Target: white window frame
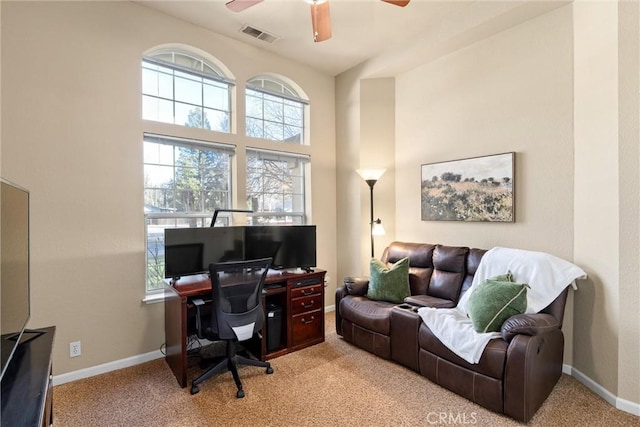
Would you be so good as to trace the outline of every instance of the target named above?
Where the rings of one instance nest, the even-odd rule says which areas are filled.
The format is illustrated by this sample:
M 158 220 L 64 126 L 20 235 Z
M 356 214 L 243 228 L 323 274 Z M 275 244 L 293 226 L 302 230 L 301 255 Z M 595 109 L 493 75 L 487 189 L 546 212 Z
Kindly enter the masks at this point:
M 141 63 L 143 84 L 142 91 L 143 119 L 175 124 L 185 126 L 197 127 L 227 133 L 231 132 L 231 98 L 232 88 L 235 84 L 234 80 L 227 77 L 214 65 L 210 62 L 193 54 L 175 50 L 158 50 L 145 55 Z M 176 87 L 180 84 L 199 88 L 199 100 L 189 100 L 179 98 L 186 95 L 188 91 L 177 91 Z M 226 90 L 226 98 L 220 106 L 211 104 L 205 100 L 210 99 L 209 91 Z M 199 112 L 199 123 L 184 123 L 192 112 Z M 160 83 L 162 79 L 171 81 L 171 91 L 163 91 L 163 87 Z M 181 108 L 188 108 L 189 112 L 186 119 L 180 119 L 181 115 L 176 112 Z M 214 116 L 219 118 L 218 125 L 210 126 Z M 189 66 L 181 65 L 185 62 L 189 62 Z M 157 80 L 157 84 L 153 85 L 153 79 Z
M 163 235 L 158 237 L 158 231 L 167 228 L 175 228 L 181 226 L 188 226 L 209 227 L 215 208 L 227 208 L 231 206 L 232 196 L 233 157 L 235 153 L 235 146 L 227 144 L 214 143 L 176 137 L 151 134 L 146 133 L 143 138 L 143 144 L 148 142 L 172 147 L 174 152 L 178 147 L 216 152 L 222 155 L 228 155 L 226 175 L 226 198 L 217 206 L 212 206 L 212 209 L 206 209 L 201 202 L 200 209 L 193 210 L 177 211 L 172 207 L 160 207 L 162 211 L 150 212 L 147 203 L 146 190 L 154 191 L 154 187 L 148 187 L 144 183 L 145 197 L 145 227 L 146 245 L 145 250 L 146 294 L 149 295 L 163 292 L 161 284 L 164 274 L 164 266 Z M 175 153 L 171 161 L 153 162 L 144 160 L 145 177 L 148 168 L 162 167 L 168 169 L 173 168 L 175 178 L 177 169 Z M 219 216 L 218 225 L 229 224 L 230 218 L 228 214 Z M 163 187 L 169 192 L 176 192 L 176 181 L 174 177 L 173 182 L 174 187 Z M 149 230 L 154 226 L 154 233 Z M 207 190 L 203 189 L 202 197 Z
M 305 144 L 305 134 L 306 128 L 305 117 L 308 101 L 299 96 L 290 86 L 276 78 L 268 77 L 256 77 L 247 82 L 245 95 L 247 110 L 245 115 L 246 125 L 246 133 L 247 137 L 259 138 L 288 143 Z M 252 108 L 257 105 L 261 107 Z M 267 107 L 269 104 L 272 108 Z
M 310 157 L 305 155 L 287 152 L 260 149 L 248 147 L 246 151 L 247 162 L 246 166 L 247 172 L 247 206 L 251 207 L 254 211 L 251 217 L 251 224 L 267 224 L 271 223 L 288 224 L 307 224 L 306 208 L 307 202 L 307 181 Z M 249 181 L 254 179 L 254 174 L 249 170 L 252 156 L 264 161 L 283 162 L 294 164 L 298 172 L 292 176 L 292 187 L 290 192 L 284 186 L 270 191 L 262 187 L 263 183 L 259 182 L 254 185 L 258 191 L 253 193 Z M 273 210 L 256 209 L 254 197 L 258 199 L 268 197 L 279 199 L 282 203 L 282 210 L 277 211 Z M 291 197 L 291 206 L 285 201 Z M 258 205 L 263 204 L 258 201 Z

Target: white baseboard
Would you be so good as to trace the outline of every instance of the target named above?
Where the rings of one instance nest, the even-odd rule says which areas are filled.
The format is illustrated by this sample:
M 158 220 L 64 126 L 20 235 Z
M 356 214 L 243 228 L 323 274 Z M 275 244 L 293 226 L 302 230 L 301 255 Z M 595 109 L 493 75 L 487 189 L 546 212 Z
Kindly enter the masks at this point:
M 54 376 L 53 381 L 54 386 L 105 373 L 147 362 L 164 357 L 161 351 L 157 350 L 155 351 L 107 363 L 84 369 Z M 567 364 L 563 364 L 562 372 L 573 377 L 614 407 L 625 412 L 640 416 L 640 403 L 629 401 L 616 396 L 586 375 L 572 366 Z M 335 311 L 335 305 L 325 307 L 325 313 Z
M 164 354 L 159 350 L 155 351 L 99 365 L 71 372 L 53 376 L 53 383 L 54 386 L 102 374 L 120 369 L 129 367 L 164 357 Z
M 164 357 L 164 354 L 159 350 L 131 357 L 79 370 L 54 376 L 53 381 L 54 386 L 78 380 L 129 367 Z M 335 311 L 335 305 L 325 307 L 325 313 Z M 205 340 L 201 340 L 203 345 L 211 343 Z
M 615 395 L 606 389 L 589 377 L 577 369 L 569 365 L 563 364 L 563 373 L 573 376 L 577 380 L 614 407 L 625 412 L 640 416 L 640 403 L 632 402 L 621 398 Z

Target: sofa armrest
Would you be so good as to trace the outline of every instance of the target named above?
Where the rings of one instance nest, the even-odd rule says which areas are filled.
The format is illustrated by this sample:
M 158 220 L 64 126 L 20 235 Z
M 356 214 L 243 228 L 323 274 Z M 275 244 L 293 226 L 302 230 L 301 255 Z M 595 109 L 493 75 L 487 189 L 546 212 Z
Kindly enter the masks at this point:
M 348 294 L 351 295 L 363 296 L 367 294 L 368 289 L 369 277 L 345 277 L 344 284 L 347 289 Z
M 556 318 L 550 314 L 538 313 L 536 314 L 521 314 L 512 316 L 503 323 L 501 330 L 502 338 L 509 343 L 516 335 L 520 334 L 532 336 L 540 335 L 560 328 L 560 324 Z

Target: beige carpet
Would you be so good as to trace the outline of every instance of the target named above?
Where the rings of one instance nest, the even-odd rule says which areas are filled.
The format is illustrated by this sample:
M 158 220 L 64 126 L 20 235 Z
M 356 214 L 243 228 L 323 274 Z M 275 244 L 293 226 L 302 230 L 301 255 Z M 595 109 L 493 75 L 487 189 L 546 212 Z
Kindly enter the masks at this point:
M 235 387 L 230 373 L 224 373 L 204 383 L 199 394 L 191 396 L 188 388 L 180 388 L 164 359 L 54 387 L 54 423 L 55 427 L 88 426 L 322 426 L 414 426 L 447 425 L 509 426 L 521 425 L 511 419 L 489 411 L 430 382 L 418 374 L 396 364 L 376 357 L 345 342 L 335 334 L 333 312 L 326 316 L 326 342 L 273 360 L 274 375 L 266 375 L 263 368 L 242 367 L 241 371 L 246 397 L 240 400 L 235 397 Z M 537 426 L 640 426 L 640 418 L 617 410 L 571 377 L 563 375 L 550 396 L 528 425 Z M 198 375 L 197 358 L 192 357 L 189 379 Z

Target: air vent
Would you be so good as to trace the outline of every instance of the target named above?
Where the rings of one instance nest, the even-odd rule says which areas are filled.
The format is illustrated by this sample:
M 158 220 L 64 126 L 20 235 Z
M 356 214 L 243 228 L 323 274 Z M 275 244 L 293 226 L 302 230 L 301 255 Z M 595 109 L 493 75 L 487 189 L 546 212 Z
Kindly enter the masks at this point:
M 277 36 L 266 32 L 257 28 L 247 25 L 242 27 L 240 31 L 245 34 L 257 39 L 264 41 L 268 43 L 274 43 L 281 38 Z

